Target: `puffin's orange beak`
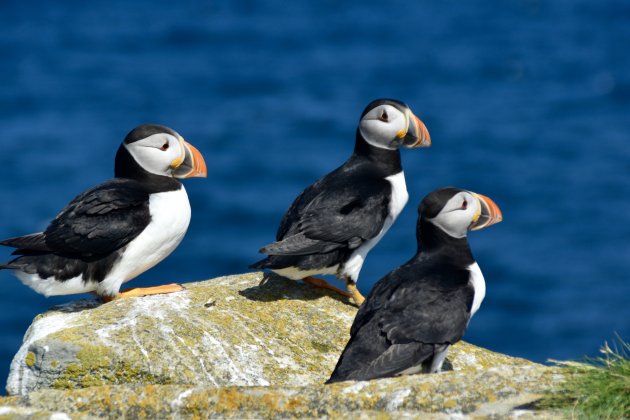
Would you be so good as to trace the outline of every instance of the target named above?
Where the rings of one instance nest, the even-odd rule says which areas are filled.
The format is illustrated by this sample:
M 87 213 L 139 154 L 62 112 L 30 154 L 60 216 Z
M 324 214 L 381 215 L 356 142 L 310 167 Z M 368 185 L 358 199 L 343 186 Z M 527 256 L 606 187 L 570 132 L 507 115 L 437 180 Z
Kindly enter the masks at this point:
M 173 172 L 173 176 L 177 178 L 204 177 L 207 177 L 207 169 L 205 161 L 200 152 L 193 146 L 182 139 L 182 144 L 185 151 L 185 155 L 182 163 Z
M 431 139 L 428 130 L 423 122 L 409 110 L 409 122 L 407 131 L 402 138 L 402 145 L 407 148 L 430 147 L 431 145 Z
M 470 230 L 479 230 L 500 222 L 503 220 L 501 211 L 494 201 L 487 197 L 480 194 L 472 193 L 479 202 L 480 208 L 480 212 L 476 220 L 470 225 Z

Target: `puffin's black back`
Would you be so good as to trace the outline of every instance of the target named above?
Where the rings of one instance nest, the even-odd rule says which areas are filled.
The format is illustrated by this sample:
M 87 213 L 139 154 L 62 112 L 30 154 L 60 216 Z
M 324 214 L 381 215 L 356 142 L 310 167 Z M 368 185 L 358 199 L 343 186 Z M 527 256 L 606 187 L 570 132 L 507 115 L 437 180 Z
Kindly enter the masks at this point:
M 31 274 L 38 274 L 40 278 L 54 277 L 62 282 L 80 275 L 101 282 L 120 256 L 121 250 L 141 233 L 150 222 L 149 199 L 151 194 L 178 190 L 183 186 L 175 178 L 153 174 L 143 169 L 124 146 L 154 134 L 165 133 L 178 136 L 171 128 L 158 125 L 142 125 L 129 132 L 115 155 L 115 178 L 105 182 L 78 195 L 57 215 L 44 232 L 3 240 L 0 245 L 16 248 L 13 254 L 20 256 L 6 264 L 0 265 L 0 269 L 12 269 Z
M 365 380 L 396 375 L 412 367 L 421 365 L 423 370 L 427 371 L 435 356 L 462 338 L 468 324 L 474 296 L 474 288 L 469 284 L 470 274 L 468 268 L 474 261 L 466 238 L 453 238 L 427 220 L 436 216 L 451 197 L 461 190 L 453 188 L 439 191 L 426 197 L 419 207 L 419 219 L 417 225 L 418 252 L 411 260 L 394 270 L 377 282 L 356 315 L 351 330 L 351 338 L 346 346 L 328 383 L 349 380 Z
M 389 211 L 388 207 L 391 196 L 391 185 L 386 178 L 402 171 L 399 151 L 376 148 L 368 144 L 357 129 L 354 153 L 344 164 L 305 189 L 294 201 L 281 220 L 276 236 L 276 241 L 280 241 L 304 231 L 307 225 L 312 229 L 307 232 L 308 237 L 323 242 L 324 248 L 316 252 L 299 255 L 271 255 L 249 267 L 257 269 L 295 267 L 306 270 L 332 266 L 348 258 L 359 241 L 375 237 L 381 229 Z M 261 251 L 267 252 L 267 247 Z

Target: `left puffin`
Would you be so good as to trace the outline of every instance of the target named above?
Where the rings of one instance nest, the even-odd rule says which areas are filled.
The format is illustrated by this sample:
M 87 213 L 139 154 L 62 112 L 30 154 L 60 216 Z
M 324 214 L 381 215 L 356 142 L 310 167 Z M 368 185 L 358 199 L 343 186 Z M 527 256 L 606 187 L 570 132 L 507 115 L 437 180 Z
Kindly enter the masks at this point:
M 176 292 L 183 289 L 178 284 L 132 289 L 119 293 L 121 285 L 154 266 L 171 253 L 183 239 L 190 222 L 191 210 L 185 188 L 176 178 L 207 177 L 205 161 L 199 151 L 187 142 L 175 130 L 159 125 L 141 125 L 130 131 L 120 146 L 115 157 L 115 177 L 80 194 L 67 205 L 48 226 L 46 231 L 0 241 L 1 245 L 17 248 L 12 254 L 19 256 L 6 264 L 0 264 L 0 269 L 11 269 L 22 282 L 45 296 L 63 295 L 94 292 L 105 301 L 125 297 Z

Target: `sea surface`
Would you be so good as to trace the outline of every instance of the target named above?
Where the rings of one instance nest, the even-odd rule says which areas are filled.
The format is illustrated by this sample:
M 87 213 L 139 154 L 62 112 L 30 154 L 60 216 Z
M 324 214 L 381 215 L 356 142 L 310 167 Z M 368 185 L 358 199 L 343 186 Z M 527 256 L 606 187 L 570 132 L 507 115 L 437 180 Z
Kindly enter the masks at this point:
M 277 1 L 90 1 L 27 2 L 10 0 L 0 2 L 0 238 L 39 232 L 76 194 L 112 176 L 114 154 L 127 132 L 140 123 L 162 123 L 175 129 L 202 152 L 208 165 L 208 178 L 185 181 L 194 215 L 183 244 L 166 260 L 129 284 L 133 286 L 192 281 L 248 271 L 247 265 L 260 257 L 256 250 L 273 240 L 279 219 L 297 194 L 316 179 L 342 164 L 352 151 L 356 125 L 363 107 L 374 98 L 391 97 L 405 101 L 429 127 L 434 147 L 401 152 L 411 200 L 399 219 L 366 260 L 358 287 L 367 294 L 375 281 L 414 255 L 417 206 L 424 195 L 440 186 L 455 185 L 490 196 L 503 209 L 504 223 L 470 234 L 470 244 L 487 281 L 487 294 L 464 339 L 493 350 L 540 361 L 595 356 L 606 340 L 630 337 L 630 5 L 625 1 L 560 0 L 552 2 L 530 0 L 447 2 L 366 0 L 301 2 Z M 11 360 L 33 318 L 51 306 L 87 296 L 42 297 L 21 284 L 7 270 L 0 273 L 0 382 L 6 378 Z M 9 260 L 10 249 L 0 249 L 0 261 Z

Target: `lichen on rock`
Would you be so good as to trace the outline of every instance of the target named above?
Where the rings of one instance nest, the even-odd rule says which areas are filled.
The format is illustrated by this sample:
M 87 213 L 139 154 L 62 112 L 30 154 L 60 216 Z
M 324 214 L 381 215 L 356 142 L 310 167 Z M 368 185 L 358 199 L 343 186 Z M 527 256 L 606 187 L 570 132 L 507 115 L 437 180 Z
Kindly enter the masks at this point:
M 11 400 L 12 405 L 45 413 L 62 412 L 72 417 L 97 415 L 106 417 L 195 418 L 386 418 L 414 417 L 419 418 L 449 418 L 466 416 L 470 418 L 502 418 L 517 414 L 521 416 L 531 412 L 520 408 L 538 399 L 538 393 L 556 385 L 561 377 L 556 370 L 546 367 L 514 365 L 463 374 L 456 371 L 430 375 L 418 375 L 363 382 L 343 382 L 330 385 L 318 385 L 298 387 L 277 386 L 227 387 L 197 387 L 182 385 L 139 385 L 105 386 L 71 390 L 39 390 L 17 400 Z M 536 413 L 547 418 L 556 417 L 556 413 Z M 0 411 L 3 404 L 8 404 L 0 398 Z
M 357 309 L 345 298 L 272 275 L 261 285 L 262 273 L 226 277 L 204 282 L 187 284 L 184 291 L 172 294 L 123 299 L 104 304 L 94 301 L 81 301 L 54 308 L 36 318 L 25 337 L 24 343 L 13 361 L 7 387 L 9 394 L 23 394 L 39 388 L 67 389 L 101 385 L 130 384 L 185 384 L 218 386 L 237 385 L 300 385 L 323 382 L 333 367 L 345 343 L 346 333 Z
M 415 416 L 434 418 L 455 415 L 479 417 L 512 415 L 563 380 L 561 370 L 493 352 L 462 342 L 452 347 L 443 373 L 383 379 L 369 382 L 345 382 L 324 386 L 348 338 L 349 329 L 357 309 L 345 297 L 271 274 L 253 273 L 188 284 L 184 291 L 173 294 L 124 299 L 102 304 L 96 301 L 84 300 L 53 308 L 35 319 L 13 361 L 7 387 L 9 394 L 17 397 L 0 398 L 0 417 L 49 417 L 55 413 L 64 413 L 71 417 L 105 416 L 109 417 L 246 418 L 301 417 L 356 418 Z

